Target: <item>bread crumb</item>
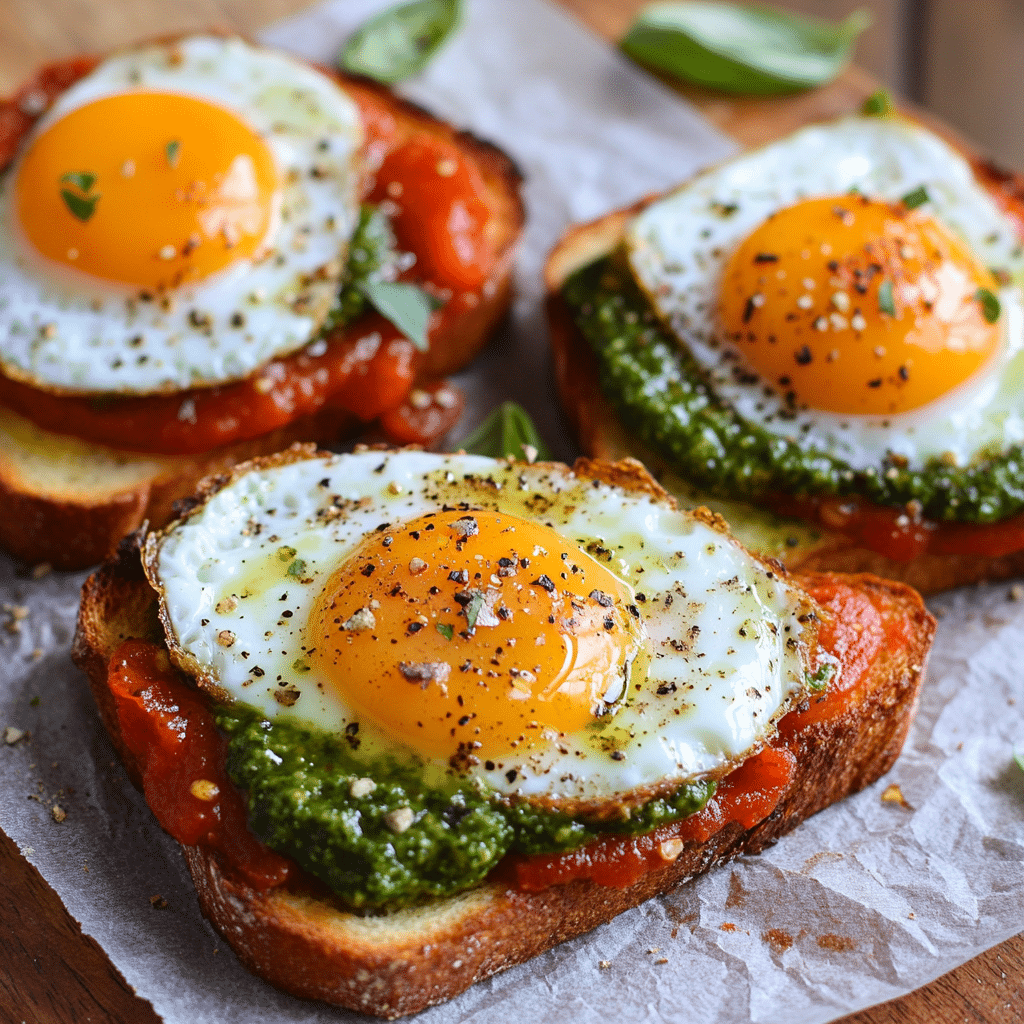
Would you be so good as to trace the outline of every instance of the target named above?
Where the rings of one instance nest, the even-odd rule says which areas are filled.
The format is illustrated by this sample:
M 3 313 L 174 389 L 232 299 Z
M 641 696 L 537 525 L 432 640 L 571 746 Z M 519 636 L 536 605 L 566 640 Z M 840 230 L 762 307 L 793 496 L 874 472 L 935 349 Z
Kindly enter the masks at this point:
M 660 947 L 654 947 L 648 948 L 647 953 L 650 954 L 656 954 L 660 952 Z
M 7 726 L 4 732 L 4 741 L 7 745 L 12 746 L 16 744 L 24 738 L 29 736 L 28 731 L 12 726 Z
M 731 933 L 737 931 L 737 926 L 733 923 L 725 922 L 720 925 L 720 930 Z
M 166 909 L 169 905 L 168 901 L 160 894 L 155 894 L 148 899 L 152 907 L 159 910 Z
M 904 799 L 901 788 L 897 785 L 893 784 L 886 787 L 881 796 L 881 801 L 896 803 L 909 810 L 913 809 L 909 803 Z
M 47 562 L 41 562 L 32 567 L 31 572 L 31 577 L 36 580 L 43 578 L 52 572 L 52 565 Z
M 1021 601 L 1024 597 L 1024 585 L 1020 584 L 1015 584 L 1009 588 L 1008 598 L 1012 601 Z
M 600 960 L 598 963 L 599 968 L 603 970 L 608 970 L 611 966 L 611 960 Z
M 51 814 L 55 822 L 60 823 L 66 820 L 67 814 L 59 805 L 54 804 L 51 809 Z
M 90 871 L 89 867 L 87 862 L 83 862 L 82 869 L 84 873 L 89 873 Z
M 661 958 L 653 962 L 657 965 L 667 964 L 669 962 L 667 958 Z
M 21 622 L 28 617 L 30 611 L 28 607 L 23 605 L 16 605 L 5 602 L 2 607 L 5 612 L 10 616 L 5 625 L 6 630 L 12 634 L 16 634 L 20 632 L 21 626 Z

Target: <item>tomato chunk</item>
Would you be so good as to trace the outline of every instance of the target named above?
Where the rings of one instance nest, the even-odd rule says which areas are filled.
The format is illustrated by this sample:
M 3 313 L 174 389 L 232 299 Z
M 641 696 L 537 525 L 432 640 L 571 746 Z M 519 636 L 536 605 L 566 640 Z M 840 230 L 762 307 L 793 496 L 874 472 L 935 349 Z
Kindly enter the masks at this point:
M 247 828 L 245 804 L 225 771 L 227 741 L 219 732 L 202 698 L 179 681 L 164 651 L 142 640 L 128 640 L 117 649 L 110 661 L 108 681 L 115 703 L 123 740 L 141 769 L 144 795 L 161 826 L 182 844 L 218 847 L 253 887 L 263 890 L 283 884 L 291 869 L 291 862 L 265 847 Z
M 462 392 L 443 381 L 423 385 L 411 391 L 402 405 L 380 416 L 380 425 L 389 441 L 397 445 L 417 444 L 429 448 L 439 441 L 460 419 L 465 402 Z
M 370 198 L 374 203 L 389 199 L 398 207 L 392 223 L 400 249 L 416 253 L 415 275 L 452 290 L 474 290 L 482 287 L 494 265 L 486 243 L 485 229 L 489 219 L 489 209 L 483 198 L 484 186 L 478 170 L 466 160 L 454 144 L 423 136 L 413 139 L 389 153 L 377 173 L 376 184 Z

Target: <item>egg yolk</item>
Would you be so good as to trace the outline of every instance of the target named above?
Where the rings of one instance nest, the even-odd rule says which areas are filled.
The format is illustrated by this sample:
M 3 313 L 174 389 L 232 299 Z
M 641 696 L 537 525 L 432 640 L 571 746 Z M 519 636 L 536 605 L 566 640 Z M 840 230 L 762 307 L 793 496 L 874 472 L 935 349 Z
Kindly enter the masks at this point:
M 543 524 L 492 511 L 444 511 L 378 530 L 329 580 L 310 617 L 306 634 L 322 679 L 328 680 L 360 714 L 365 714 L 390 735 L 429 757 L 447 757 L 453 767 L 464 768 L 495 756 L 556 741 L 557 734 L 577 732 L 614 708 L 625 694 L 631 665 L 642 643 L 642 626 L 628 586 L 588 555 Z
M 995 353 L 1000 339 L 996 280 L 948 229 L 920 211 L 855 195 L 804 200 L 773 215 L 743 241 L 726 266 L 720 294 L 720 323 L 726 335 L 760 375 L 783 390 L 790 404 L 838 413 L 885 415 L 916 409 L 944 395 L 969 379 Z
M 25 239 L 44 257 L 96 278 L 143 289 L 165 289 L 206 277 L 256 253 L 275 219 L 278 175 L 274 158 L 264 141 L 230 111 L 204 100 L 180 94 L 140 91 L 108 96 L 76 108 L 40 134 L 25 153 L 14 184 L 16 215 Z

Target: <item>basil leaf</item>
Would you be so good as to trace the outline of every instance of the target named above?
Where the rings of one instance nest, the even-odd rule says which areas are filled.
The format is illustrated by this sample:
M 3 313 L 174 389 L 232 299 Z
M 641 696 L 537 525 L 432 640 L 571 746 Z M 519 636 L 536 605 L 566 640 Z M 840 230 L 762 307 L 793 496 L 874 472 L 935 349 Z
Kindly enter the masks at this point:
M 821 664 L 813 674 L 809 671 L 805 672 L 805 681 L 809 689 L 813 692 L 820 692 L 826 689 L 834 673 L 834 666 L 829 663 Z
M 173 140 L 166 143 L 165 152 L 168 164 L 172 168 L 177 167 L 181 144 L 179 140 Z
M 475 628 L 477 620 L 485 602 L 485 594 L 475 590 L 470 592 L 471 596 L 464 610 L 466 617 L 468 630 L 472 632 Z
M 988 324 L 994 324 L 999 318 L 1001 310 L 1001 305 L 996 295 L 988 289 L 983 288 L 979 288 L 974 295 L 975 300 L 981 304 L 984 318 Z
M 89 220 L 95 212 L 95 208 L 100 195 L 82 196 L 68 189 L 61 189 L 61 196 L 69 212 L 79 220 L 85 222 Z
M 448 37 L 456 30 L 461 18 L 461 0 L 415 0 L 388 9 L 368 21 L 348 39 L 337 58 L 338 66 L 344 71 L 366 76 L 386 84 L 394 84 L 421 71 Z
M 917 188 L 906 195 L 901 200 L 903 205 L 909 210 L 913 210 L 929 201 L 930 197 L 925 186 L 922 185 Z
M 478 428 L 464 440 L 461 447 L 468 453 L 484 455 L 494 458 L 509 457 L 534 461 L 528 457 L 532 451 L 534 459 L 545 461 L 551 458 L 550 451 L 540 437 L 531 419 L 524 409 L 515 402 L 507 401 L 496 408 Z
M 856 11 L 837 24 L 760 7 L 700 2 L 652 4 L 644 9 L 619 45 L 627 54 L 638 61 L 686 81 L 732 93 L 755 95 L 771 95 L 819 85 L 834 79 L 849 62 L 857 36 L 871 23 L 866 11 Z
M 428 351 L 427 331 L 431 314 L 439 306 L 439 302 L 418 286 L 409 283 L 381 281 L 371 279 L 359 283 L 358 287 L 378 311 L 407 337 L 419 351 Z
M 892 113 L 894 109 L 894 103 L 891 96 L 887 91 L 883 89 L 875 92 L 865 100 L 861 110 L 862 114 L 870 116 L 883 116 Z
M 448 623 L 436 622 L 435 625 L 437 631 L 448 640 L 452 640 L 454 633 L 454 627 Z
M 880 312 L 886 313 L 890 316 L 895 317 L 896 313 L 893 294 L 893 288 L 891 280 L 886 279 L 880 284 L 878 292 L 878 305 Z

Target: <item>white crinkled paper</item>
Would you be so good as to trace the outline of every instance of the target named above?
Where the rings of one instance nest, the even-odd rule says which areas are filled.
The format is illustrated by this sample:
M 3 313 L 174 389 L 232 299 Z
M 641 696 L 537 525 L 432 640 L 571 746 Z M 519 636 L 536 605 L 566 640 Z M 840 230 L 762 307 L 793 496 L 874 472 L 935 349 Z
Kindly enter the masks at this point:
M 750 1021 L 812 1024 L 905 993 L 1024 928 L 1024 773 L 1012 762 L 1014 744 L 1024 749 L 1024 603 L 1009 601 L 1005 585 L 959 591 L 931 603 L 943 615 L 916 724 L 900 761 L 884 781 L 811 819 L 760 857 L 748 857 L 621 916 L 611 923 L 490 980 L 418 1018 L 428 1023 L 599 1022 L 610 1019 L 728 1024 Z M 202 916 L 176 844 L 162 833 L 122 770 L 98 722 L 88 688 L 68 657 L 81 574 L 30 578 L 0 557 L 0 726 L 29 730 L 32 738 L 0 747 L 0 822 L 130 982 L 169 1024 L 270 1024 L 364 1019 L 281 994 L 248 974 Z M 526 405 L 559 455 L 572 455 L 555 407 L 541 314 L 539 274 L 545 251 L 570 221 L 588 218 L 679 180 L 734 148 L 686 104 L 541 0 L 469 0 L 467 24 L 424 75 L 402 88 L 410 97 L 506 148 L 525 170 L 530 221 L 520 265 L 516 313 L 487 354 L 459 379 L 469 390 L 469 424 L 510 394 Z M 322 61 L 383 0 L 340 0 L 266 32 L 266 40 Z M 880 800 L 888 784 L 897 784 L 908 806 Z M 60 825 L 51 816 L 55 804 L 68 814 Z M 169 903 L 162 911 L 149 904 L 158 893 Z

